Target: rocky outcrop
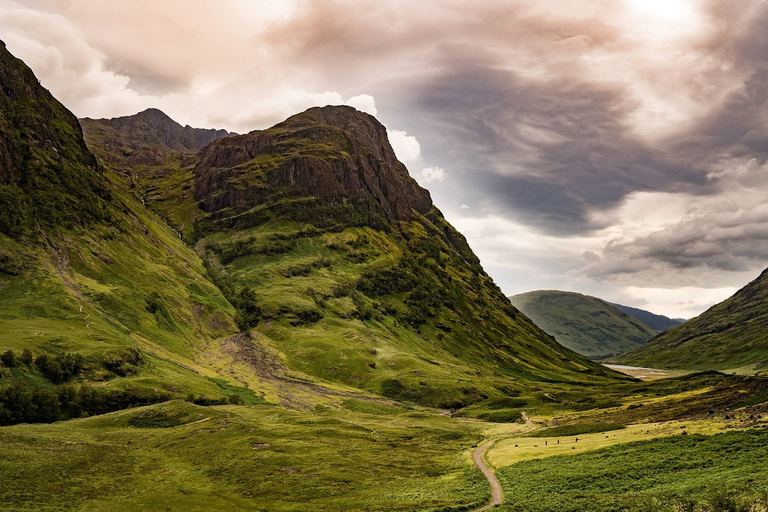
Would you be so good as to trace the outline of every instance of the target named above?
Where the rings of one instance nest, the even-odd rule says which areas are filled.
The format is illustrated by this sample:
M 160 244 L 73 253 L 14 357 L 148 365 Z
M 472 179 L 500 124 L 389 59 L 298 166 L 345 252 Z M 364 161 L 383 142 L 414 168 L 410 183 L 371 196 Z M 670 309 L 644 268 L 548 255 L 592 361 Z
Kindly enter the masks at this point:
M 429 192 L 418 185 L 409 175 L 404 165 L 398 161 L 387 137 L 386 128 L 373 117 L 346 106 L 328 106 L 309 109 L 267 130 L 216 140 L 201 150 L 195 170 L 196 180 L 194 193 L 202 208 L 214 217 L 241 213 L 257 206 L 280 200 L 305 198 L 323 205 L 354 203 L 361 204 L 381 214 L 389 221 L 411 219 L 414 211 L 425 214 L 433 204 Z

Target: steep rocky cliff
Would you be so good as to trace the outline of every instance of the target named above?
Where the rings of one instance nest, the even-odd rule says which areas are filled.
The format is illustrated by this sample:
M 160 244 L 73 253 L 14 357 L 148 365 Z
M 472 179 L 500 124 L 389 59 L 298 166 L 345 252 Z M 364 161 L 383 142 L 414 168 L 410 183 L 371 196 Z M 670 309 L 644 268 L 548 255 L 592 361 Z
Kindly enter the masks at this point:
M 388 141 L 385 128 L 374 117 L 345 106 L 314 108 L 294 116 L 270 129 L 218 140 L 205 147 L 199 154 L 199 161 L 194 170 L 196 177 L 194 192 L 202 207 L 215 220 L 228 219 L 241 225 L 256 224 L 277 214 L 290 218 L 302 217 L 312 221 L 348 225 L 368 223 L 381 227 L 388 222 L 413 219 L 415 213 L 426 213 L 431 207 L 431 196 L 410 177 L 404 165 L 398 161 Z M 270 214 L 265 217 L 264 212 L 270 208 Z

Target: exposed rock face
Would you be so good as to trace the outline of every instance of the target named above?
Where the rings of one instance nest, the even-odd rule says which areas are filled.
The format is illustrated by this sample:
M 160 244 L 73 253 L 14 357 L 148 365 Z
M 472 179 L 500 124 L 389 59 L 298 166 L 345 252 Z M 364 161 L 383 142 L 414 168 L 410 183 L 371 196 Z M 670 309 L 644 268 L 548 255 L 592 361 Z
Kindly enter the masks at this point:
M 309 109 L 267 130 L 216 140 L 201 150 L 196 168 L 195 198 L 200 201 L 203 210 L 216 216 L 237 214 L 266 203 L 287 199 L 311 198 L 318 204 L 326 205 L 360 203 L 384 216 L 389 221 L 411 219 L 414 211 L 425 214 L 432 204 L 429 192 L 418 185 L 409 175 L 404 165 L 398 161 L 387 137 L 386 128 L 373 117 L 346 106 L 328 106 Z
M 199 129 L 188 126 L 182 126 L 158 109 L 151 108 L 134 115 L 109 119 L 95 119 L 85 118 L 80 120 L 89 143 L 109 150 L 109 155 L 122 154 L 131 165 L 159 165 L 163 163 L 165 154 L 173 152 L 194 153 L 215 139 L 231 135 L 227 130 Z

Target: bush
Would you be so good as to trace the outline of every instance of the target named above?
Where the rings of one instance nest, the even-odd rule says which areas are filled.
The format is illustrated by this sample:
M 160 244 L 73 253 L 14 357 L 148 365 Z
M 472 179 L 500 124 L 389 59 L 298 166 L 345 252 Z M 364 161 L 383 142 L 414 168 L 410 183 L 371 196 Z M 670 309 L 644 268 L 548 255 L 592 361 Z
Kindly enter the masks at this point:
M 33 362 L 33 355 L 30 349 L 26 348 L 25 348 L 22 353 L 21 357 L 19 358 L 20 362 L 27 366 L 30 366 Z

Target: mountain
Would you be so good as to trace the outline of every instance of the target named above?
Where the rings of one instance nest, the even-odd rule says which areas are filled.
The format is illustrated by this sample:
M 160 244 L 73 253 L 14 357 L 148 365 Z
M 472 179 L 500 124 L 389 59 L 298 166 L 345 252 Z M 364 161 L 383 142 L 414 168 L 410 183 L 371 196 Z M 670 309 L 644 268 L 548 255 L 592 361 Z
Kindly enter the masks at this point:
M 641 347 L 617 358 L 617 362 L 651 367 L 702 370 L 712 369 L 721 370 L 738 368 L 746 366 L 756 370 L 768 368 L 768 271 L 763 271 L 759 277 L 742 288 L 731 297 L 681 325 L 663 332 Z
M 155 165 L 164 163 L 168 153 L 194 153 L 215 139 L 231 135 L 227 130 L 199 129 L 188 126 L 182 126 L 158 109 L 151 108 L 135 115 L 108 119 L 93 119 L 87 118 L 79 119 L 85 134 L 85 142 L 103 159 L 113 159 L 118 162 L 126 162 L 136 165 L 148 164 Z
M 638 320 L 658 332 L 661 332 L 684 323 L 687 319 L 677 318 L 671 318 L 661 315 L 655 314 L 645 310 L 613 303 L 608 303 L 611 305 L 619 309 L 630 316 Z
M 206 377 L 217 375 L 208 362 L 201 365 L 197 353 L 213 340 L 237 333 L 232 306 L 208 277 L 202 261 L 160 217 L 146 209 L 135 197 L 123 178 L 101 164 L 86 146 L 78 119 L 41 86 L 31 70 L 0 45 L 0 288 L 0 350 L 3 354 L 0 393 L 14 391 L 10 396 L 0 396 L 0 423 L 59 419 L 59 415 L 74 416 L 189 395 L 221 395 L 221 387 Z M 76 383 L 84 387 L 67 387 Z
M 373 117 L 347 106 L 308 109 L 269 129 L 216 139 L 195 154 L 168 154 L 162 165 L 103 159 L 120 174 L 128 177 L 136 197 L 163 217 L 203 257 L 210 275 L 237 310 L 237 322 L 245 335 L 226 345 L 229 356 L 255 373 L 265 374 L 257 363 L 266 357 L 285 366 L 284 372 L 297 372 L 323 383 L 348 386 L 392 398 L 434 406 L 458 408 L 499 393 L 499 389 L 508 388 L 510 378 L 521 379 L 518 385 L 543 380 L 584 383 L 616 376 L 562 347 L 511 306 L 484 271 L 462 235 L 446 222 L 425 189 L 421 188 L 397 159 L 387 139 L 385 127 Z M 99 141 L 88 134 L 94 126 L 84 122 L 87 141 Z M 112 150 L 108 147 L 93 147 L 98 155 Z M 287 400 L 283 391 L 275 390 L 281 401 Z
M 516 295 L 509 298 L 512 303 L 539 326 L 554 337 L 563 345 L 577 352 L 593 359 L 603 359 L 635 348 L 654 336 L 656 332 L 648 326 L 601 299 L 576 293 L 550 290 L 541 290 Z
M 106 207 L 110 192 L 103 175 L 99 173 L 96 159 L 86 148 L 77 119 L 40 86 L 35 76 L 21 61 L 13 58 L 2 43 L 0 50 L 0 81 L 3 90 L 0 99 L 0 232 L 15 239 L 36 234 L 42 228 L 66 223 L 84 225 L 109 219 Z M 5 260 L 13 257 L 6 254 Z
M 115 120 L 78 120 L 41 86 L 30 70 L 3 47 L 0 56 L 2 75 L 2 231 L 0 235 L 0 343 L 2 383 L 24 390 L 0 409 L 0 422 L 36 421 L 87 414 L 175 397 L 211 403 L 234 395 L 254 403 L 267 400 L 298 409 L 312 409 L 321 402 L 334 406 L 351 396 L 380 397 L 455 410 L 496 396 L 538 394 L 541 384 L 586 385 L 623 378 L 566 349 L 512 307 L 480 265 L 463 236 L 450 226 L 396 156 L 379 121 L 350 107 L 313 108 L 267 130 L 224 136 L 223 131 L 183 128 L 155 109 Z

